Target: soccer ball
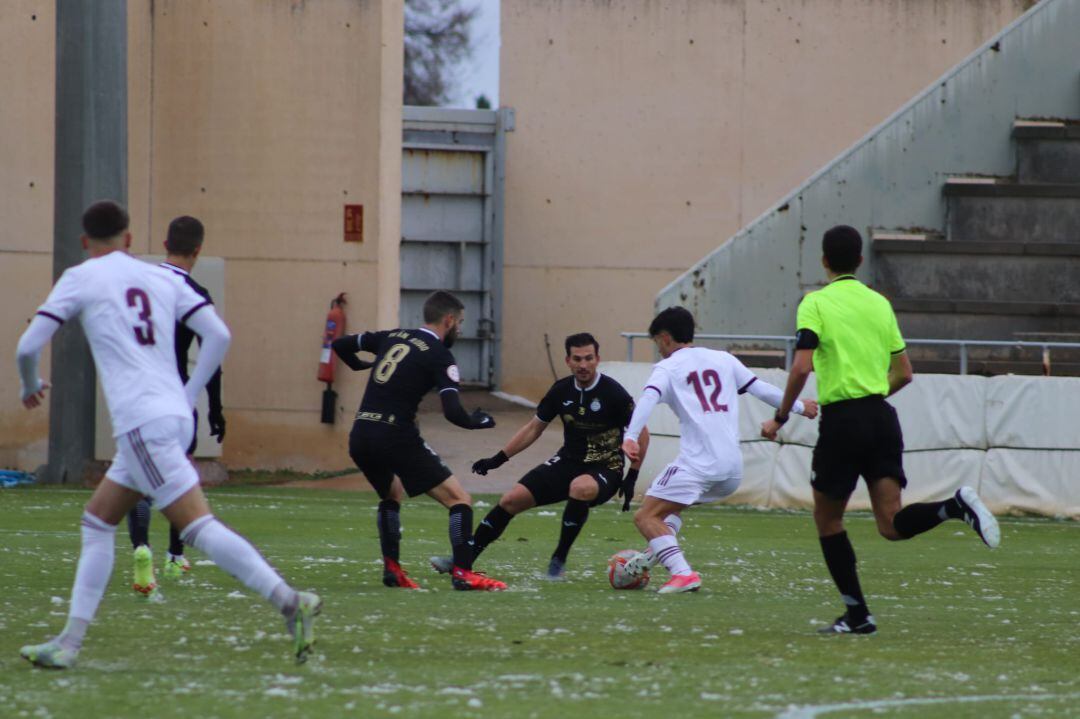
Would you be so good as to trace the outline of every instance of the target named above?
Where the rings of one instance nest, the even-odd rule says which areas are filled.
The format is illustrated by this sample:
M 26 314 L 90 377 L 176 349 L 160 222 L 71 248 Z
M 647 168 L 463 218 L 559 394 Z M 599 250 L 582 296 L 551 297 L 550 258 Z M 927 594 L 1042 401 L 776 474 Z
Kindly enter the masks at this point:
M 609 559 L 608 566 L 608 576 L 611 586 L 615 589 L 642 589 L 648 585 L 650 577 L 646 568 L 637 576 L 631 575 L 626 568 L 626 564 L 631 558 L 640 553 L 635 550 L 626 549 L 618 552 Z

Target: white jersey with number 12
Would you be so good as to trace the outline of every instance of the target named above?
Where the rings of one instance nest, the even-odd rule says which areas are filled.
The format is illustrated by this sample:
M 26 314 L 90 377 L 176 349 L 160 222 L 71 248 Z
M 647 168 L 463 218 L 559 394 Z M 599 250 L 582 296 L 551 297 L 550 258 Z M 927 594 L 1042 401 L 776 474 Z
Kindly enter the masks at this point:
M 679 349 L 656 365 L 646 385 L 646 391 L 653 390 L 659 394 L 659 401 L 669 405 L 680 420 L 680 453 L 674 463 L 704 478 L 742 478 L 742 460 L 738 428 L 739 396 L 756 380 L 756 376 L 737 359 L 727 352 L 691 346 Z

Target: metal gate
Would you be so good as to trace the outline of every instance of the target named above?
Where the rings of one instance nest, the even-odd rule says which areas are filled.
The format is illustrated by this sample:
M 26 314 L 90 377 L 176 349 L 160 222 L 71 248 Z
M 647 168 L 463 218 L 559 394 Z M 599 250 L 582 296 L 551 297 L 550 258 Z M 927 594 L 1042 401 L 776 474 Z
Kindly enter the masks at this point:
M 423 301 L 433 290 L 450 290 L 466 305 L 463 332 L 453 349 L 464 383 L 494 388 L 498 383 L 502 295 L 502 228 L 505 133 L 513 129 L 513 110 L 462 110 L 439 108 L 405 107 L 403 118 L 401 279 L 400 326 L 421 326 Z

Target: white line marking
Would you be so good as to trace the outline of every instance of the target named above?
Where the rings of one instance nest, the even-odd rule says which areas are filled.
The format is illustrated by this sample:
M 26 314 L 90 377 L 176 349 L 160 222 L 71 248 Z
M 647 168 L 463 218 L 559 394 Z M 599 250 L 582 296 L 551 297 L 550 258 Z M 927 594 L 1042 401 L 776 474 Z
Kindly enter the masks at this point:
M 843 703 L 813 706 L 792 707 L 777 715 L 775 719 L 813 719 L 833 712 L 854 710 L 875 711 L 880 709 L 926 705 L 963 704 L 1003 701 L 1042 701 L 1080 698 L 1080 692 L 1069 694 L 1051 694 L 1029 695 L 1022 694 L 1002 695 L 979 695 L 954 697 L 898 699 Z

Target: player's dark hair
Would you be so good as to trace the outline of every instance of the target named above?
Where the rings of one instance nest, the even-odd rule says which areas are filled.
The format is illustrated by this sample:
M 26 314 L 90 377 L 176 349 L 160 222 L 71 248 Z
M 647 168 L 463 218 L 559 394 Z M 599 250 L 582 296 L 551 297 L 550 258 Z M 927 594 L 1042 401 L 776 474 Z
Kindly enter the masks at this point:
M 566 357 L 570 357 L 572 347 L 584 347 L 589 345 L 593 346 L 597 355 L 599 354 L 599 343 L 590 333 L 584 332 L 568 336 L 565 340 Z
M 464 305 L 457 297 L 450 293 L 445 291 L 435 291 L 425 300 L 423 311 L 424 323 L 435 323 L 440 321 L 444 317 L 450 314 L 459 312 L 464 310 Z
M 197 219 L 190 216 L 180 216 L 171 221 L 169 225 L 165 242 L 166 250 L 171 254 L 190 257 L 202 246 L 204 237 L 204 225 Z
M 830 270 L 835 273 L 842 274 L 854 273 L 858 267 L 862 253 L 862 239 L 859 232 L 854 228 L 843 224 L 832 228 L 825 232 L 822 243 L 823 254 Z
M 674 341 L 681 343 L 689 343 L 693 341 L 695 328 L 694 317 L 690 311 L 680 306 L 674 306 L 661 311 L 650 324 L 648 331 L 650 337 L 654 337 L 665 331 L 669 333 Z
M 129 226 L 129 214 L 120 204 L 110 200 L 102 200 L 90 205 L 84 212 L 81 220 L 83 229 L 87 237 L 96 240 L 108 240 L 127 230 Z

